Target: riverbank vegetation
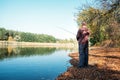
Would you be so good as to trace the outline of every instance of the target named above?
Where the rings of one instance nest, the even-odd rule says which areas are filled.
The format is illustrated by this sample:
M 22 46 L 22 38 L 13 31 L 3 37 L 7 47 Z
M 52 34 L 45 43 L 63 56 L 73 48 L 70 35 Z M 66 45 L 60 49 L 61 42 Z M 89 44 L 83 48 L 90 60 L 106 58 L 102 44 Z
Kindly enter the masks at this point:
M 28 42 L 54 42 L 52 43 L 56 42 L 56 38 L 50 35 L 44 34 L 38 34 L 27 32 L 22 32 L 18 31 L 8 30 L 4 28 L 0 28 L 0 40 L 6 40 L 11 41 L 16 40 L 14 41 Z
M 77 22 L 80 27 L 81 21 L 86 21 L 91 31 L 91 34 L 90 41 L 92 45 L 99 45 L 101 44 L 102 46 L 111 47 L 116 47 L 120 46 L 120 1 L 118 0 L 101 0 L 97 1 L 94 1 L 91 6 L 89 3 L 84 6 L 81 8 L 79 8 L 79 12 L 76 17 L 77 17 Z
M 0 40 L 3 41 L 10 41 L 25 42 L 33 42 L 48 43 L 74 43 L 77 41 L 74 39 L 58 39 L 51 35 L 45 34 L 38 34 L 27 32 L 23 32 L 11 30 L 8 30 L 4 28 L 0 27 Z

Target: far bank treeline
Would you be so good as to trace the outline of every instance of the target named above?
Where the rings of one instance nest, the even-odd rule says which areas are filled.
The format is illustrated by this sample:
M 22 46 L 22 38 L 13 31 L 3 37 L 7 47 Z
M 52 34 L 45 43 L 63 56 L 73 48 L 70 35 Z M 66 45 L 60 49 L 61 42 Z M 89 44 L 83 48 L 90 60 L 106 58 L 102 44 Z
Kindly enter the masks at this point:
M 8 30 L 4 28 L 1 28 L 0 26 L 0 40 L 3 41 L 3 40 L 8 41 L 18 41 L 31 42 L 53 42 L 54 43 L 58 40 L 56 38 L 50 35 L 44 34 L 37 34 L 26 32 L 22 32 L 10 30 Z
M 58 39 L 51 35 L 45 34 L 38 34 L 27 32 L 23 32 L 11 30 L 8 30 L 2 27 L 0 27 L 0 41 L 11 41 L 26 42 L 34 42 L 49 43 L 58 43 L 56 42 L 63 43 L 74 43 L 75 41 L 75 39 Z

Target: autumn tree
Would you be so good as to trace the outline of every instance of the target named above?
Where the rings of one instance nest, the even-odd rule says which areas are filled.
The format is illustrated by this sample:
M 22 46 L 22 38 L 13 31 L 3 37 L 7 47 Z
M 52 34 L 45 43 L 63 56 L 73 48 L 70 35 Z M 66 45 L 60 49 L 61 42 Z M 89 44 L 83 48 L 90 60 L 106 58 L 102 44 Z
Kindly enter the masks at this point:
M 105 41 L 109 41 L 109 44 L 106 46 L 113 47 L 120 46 L 120 1 L 118 0 L 99 0 L 101 1 L 96 1 L 97 5 L 98 3 L 101 5 L 90 6 L 86 8 L 81 11 L 80 10 L 77 16 L 77 22 L 79 26 L 81 22 L 82 21 L 86 21 L 91 31 L 91 36 L 90 41 L 91 41 L 93 45 L 97 43 L 101 43 Z

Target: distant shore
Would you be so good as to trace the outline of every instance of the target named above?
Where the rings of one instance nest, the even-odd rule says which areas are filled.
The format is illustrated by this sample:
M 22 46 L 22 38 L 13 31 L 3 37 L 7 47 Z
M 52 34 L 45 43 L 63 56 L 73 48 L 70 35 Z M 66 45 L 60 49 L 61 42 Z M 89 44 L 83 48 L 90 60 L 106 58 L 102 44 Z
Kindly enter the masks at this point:
M 12 46 L 25 47 L 60 47 L 73 48 L 77 46 L 77 44 L 75 43 L 47 43 L 33 42 L 23 42 L 9 41 L 0 41 L 0 47 Z

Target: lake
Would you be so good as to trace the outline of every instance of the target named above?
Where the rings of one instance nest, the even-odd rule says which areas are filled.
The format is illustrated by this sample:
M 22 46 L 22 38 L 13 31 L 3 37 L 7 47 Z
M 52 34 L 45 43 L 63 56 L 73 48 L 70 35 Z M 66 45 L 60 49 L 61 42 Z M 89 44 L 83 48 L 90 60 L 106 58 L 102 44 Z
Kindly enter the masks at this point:
M 47 48 L 39 47 L 35 48 L 31 47 L 27 48 L 28 47 L 23 48 L 17 47 L 15 48 L 9 47 L 5 48 L 0 48 L 0 80 L 55 80 L 56 77 L 60 74 L 66 71 L 68 69 L 66 68 L 70 66 L 69 59 L 70 61 L 70 57 L 68 57 L 68 54 L 72 51 L 71 49 L 67 49 L 51 48 Z

